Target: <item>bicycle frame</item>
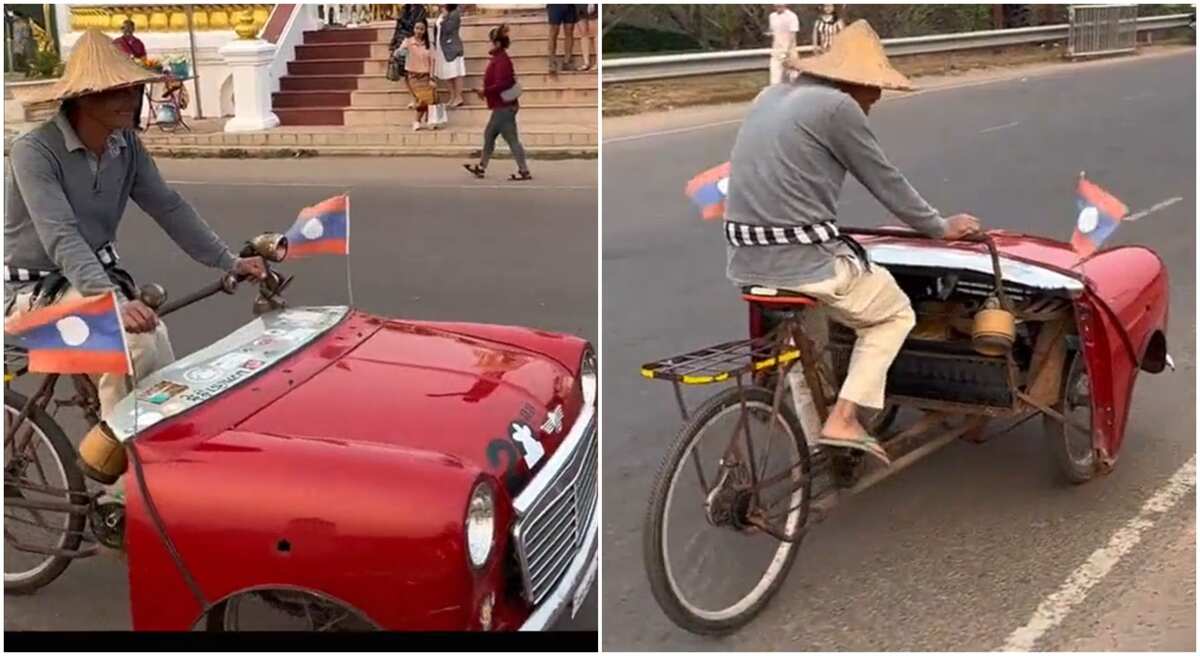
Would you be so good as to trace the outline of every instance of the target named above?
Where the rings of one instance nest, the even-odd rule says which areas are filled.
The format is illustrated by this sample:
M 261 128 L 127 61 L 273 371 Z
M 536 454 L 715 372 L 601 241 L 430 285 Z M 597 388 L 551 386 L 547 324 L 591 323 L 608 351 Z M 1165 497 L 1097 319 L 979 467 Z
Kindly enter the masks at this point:
M 762 481 L 756 464 L 743 376 L 747 373 L 758 375 L 773 367 L 778 373 L 774 386 L 772 414 L 767 425 L 772 426 L 779 421 L 788 375 L 799 361 L 818 417 L 822 423 L 827 420 L 836 394 L 825 384 L 832 381 L 828 367 L 820 360 L 814 343 L 804 332 L 801 319 L 802 308 L 788 308 L 785 316 L 764 339 L 770 346 L 771 357 L 748 368 L 708 376 L 670 375 L 661 376 L 654 374 L 665 362 L 668 369 L 689 356 L 681 356 L 643 367 L 643 374 L 651 378 L 661 377 L 671 380 L 677 405 L 685 423 L 690 416 L 680 384 L 718 382 L 732 378 L 738 390 L 740 413 L 721 459 L 721 469 L 735 470 L 747 462 L 750 491 L 756 504 L 760 501 L 760 492 L 788 476 L 793 467 Z M 1013 400 L 1010 408 L 977 407 L 943 401 L 889 397 L 889 403 L 920 409 L 925 414 L 911 426 L 883 440 L 899 454 L 888 468 L 875 471 L 834 494 L 815 503 L 818 520 L 836 504 L 841 496 L 856 494 L 887 478 L 956 439 L 973 435 L 974 441 L 984 441 L 980 434 L 989 418 L 998 416 L 1015 417 L 1019 420 L 1002 432 L 1009 430 L 1035 415 L 1042 414 L 1086 432 L 1087 428 L 1022 392 L 1017 385 L 1019 367 L 1010 351 L 1005 354 L 1008 384 Z M 995 295 L 1002 309 L 1014 312 L 1013 304 L 1005 289 L 998 248 L 990 235 L 980 235 L 970 240 L 986 245 L 992 263 Z M 917 237 L 915 233 L 901 230 L 848 228 L 842 231 L 851 235 Z M 795 540 L 795 536 L 783 536 L 766 522 L 750 520 L 754 525 L 782 540 Z M 704 355 L 696 361 L 715 361 L 713 353 L 738 343 L 733 342 L 696 353 Z M 694 450 L 692 456 L 702 484 L 707 488 L 698 454 Z M 946 426 L 947 419 L 962 418 L 958 426 Z M 719 475 L 718 484 L 725 479 Z

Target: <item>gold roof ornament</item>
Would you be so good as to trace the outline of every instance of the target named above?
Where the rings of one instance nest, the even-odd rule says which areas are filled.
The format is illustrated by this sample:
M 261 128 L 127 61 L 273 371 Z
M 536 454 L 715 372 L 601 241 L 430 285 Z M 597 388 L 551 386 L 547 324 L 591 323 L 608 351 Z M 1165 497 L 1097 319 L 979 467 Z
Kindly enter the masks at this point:
M 256 38 L 258 33 L 258 29 L 251 11 L 242 11 L 237 14 L 234 30 L 240 40 L 252 40 Z
M 794 56 L 789 63 L 792 68 L 806 75 L 829 80 L 885 89 L 909 91 L 915 88 L 911 81 L 891 65 L 879 37 L 866 20 L 859 19 L 833 37 L 829 50 L 819 55 L 801 59 Z

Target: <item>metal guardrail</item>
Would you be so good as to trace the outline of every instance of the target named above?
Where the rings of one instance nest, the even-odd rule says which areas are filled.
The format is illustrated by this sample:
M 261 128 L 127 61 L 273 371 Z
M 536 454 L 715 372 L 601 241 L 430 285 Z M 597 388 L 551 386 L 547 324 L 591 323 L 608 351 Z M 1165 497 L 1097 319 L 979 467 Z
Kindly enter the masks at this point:
M 611 59 L 605 58 L 602 62 L 602 80 L 603 84 L 674 78 L 767 69 L 771 49 L 758 49 Z M 1070 33 L 1069 23 L 1034 27 L 887 39 L 882 40 L 888 56 L 916 55 L 1067 40 Z M 1189 26 L 1193 18 L 1193 13 L 1137 18 L 1137 33 Z M 797 47 L 798 54 L 812 53 L 812 46 Z

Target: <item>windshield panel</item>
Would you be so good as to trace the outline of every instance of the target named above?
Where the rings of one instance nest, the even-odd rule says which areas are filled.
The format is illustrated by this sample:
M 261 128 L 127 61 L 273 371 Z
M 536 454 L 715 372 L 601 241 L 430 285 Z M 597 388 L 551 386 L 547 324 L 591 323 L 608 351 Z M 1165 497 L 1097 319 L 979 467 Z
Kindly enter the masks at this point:
M 346 306 L 327 306 L 286 309 L 261 316 L 222 339 L 163 368 L 139 382 L 135 391 L 116 404 L 106 421 L 118 439 L 123 441 L 152 426 L 211 400 L 270 369 L 288 356 L 303 348 L 339 323 L 349 313 Z

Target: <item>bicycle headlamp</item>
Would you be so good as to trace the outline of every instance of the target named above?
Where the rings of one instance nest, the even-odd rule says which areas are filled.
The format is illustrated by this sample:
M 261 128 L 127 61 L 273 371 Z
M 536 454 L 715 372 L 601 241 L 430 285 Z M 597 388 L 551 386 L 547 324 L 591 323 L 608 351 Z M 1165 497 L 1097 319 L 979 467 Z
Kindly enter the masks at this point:
M 264 233 L 249 241 L 250 250 L 256 255 L 264 258 L 265 260 L 276 263 L 281 262 L 286 258 L 288 250 L 288 243 L 287 239 L 284 235 L 277 233 Z

